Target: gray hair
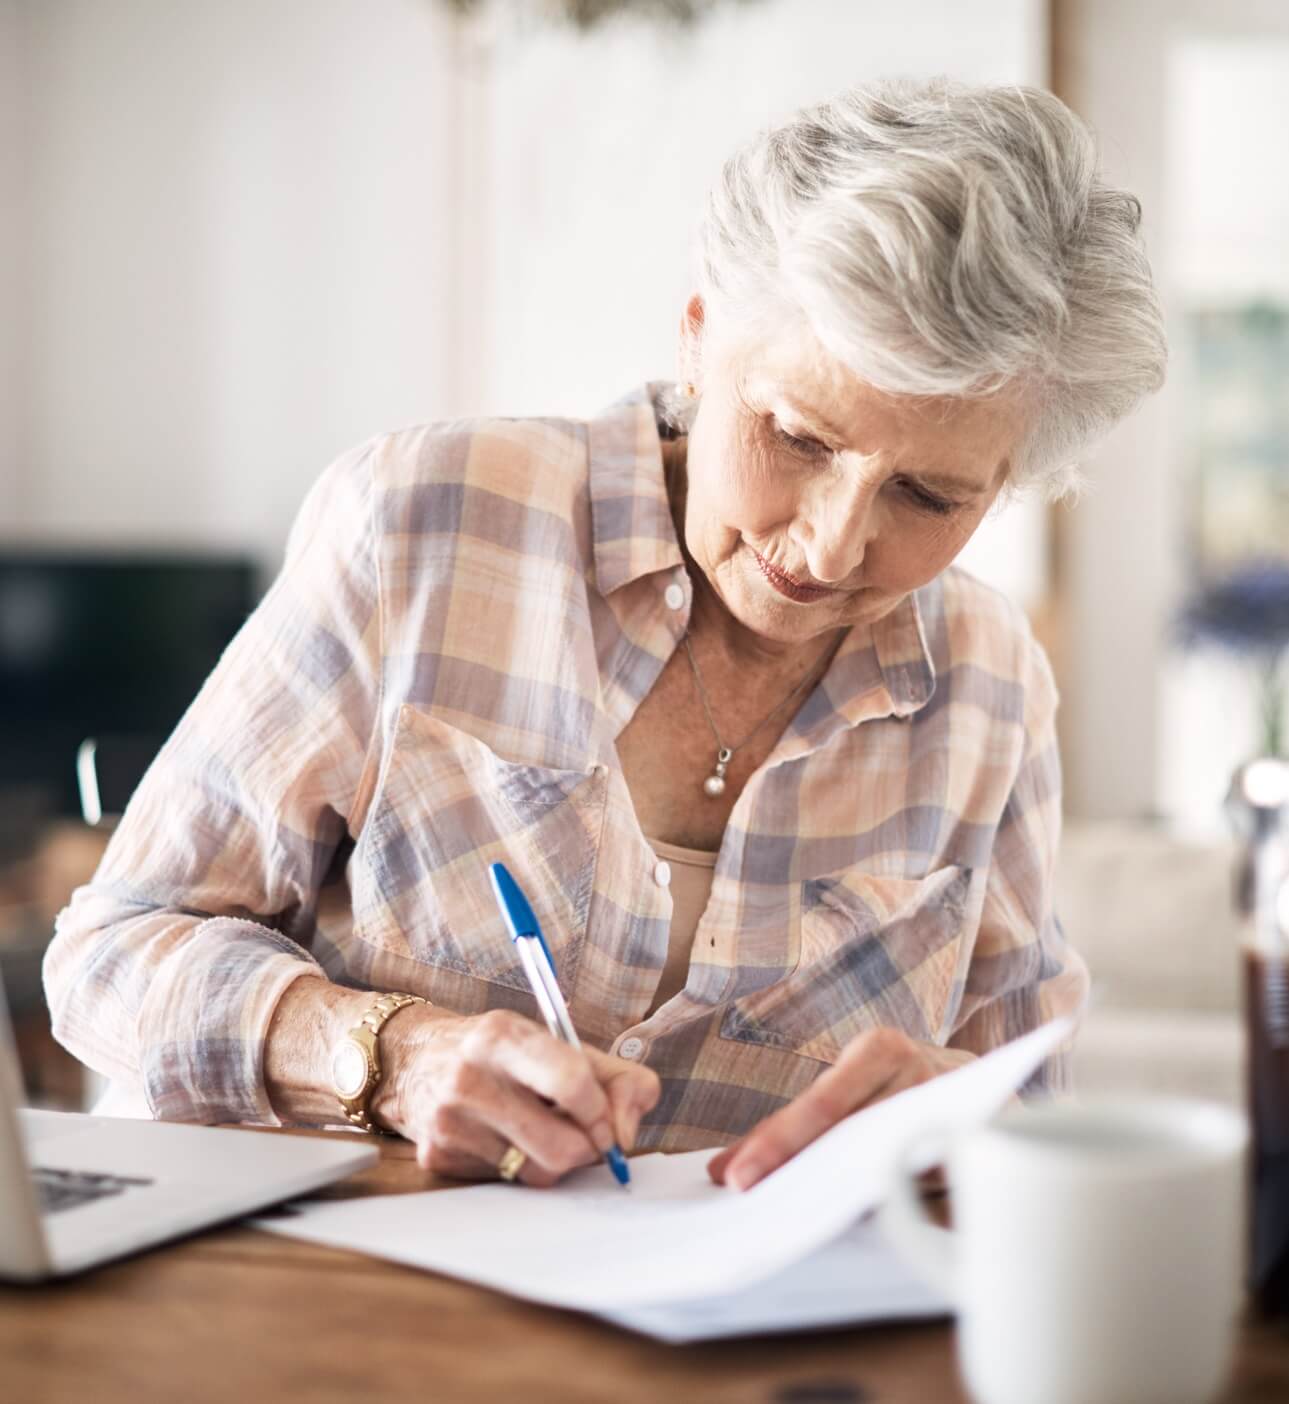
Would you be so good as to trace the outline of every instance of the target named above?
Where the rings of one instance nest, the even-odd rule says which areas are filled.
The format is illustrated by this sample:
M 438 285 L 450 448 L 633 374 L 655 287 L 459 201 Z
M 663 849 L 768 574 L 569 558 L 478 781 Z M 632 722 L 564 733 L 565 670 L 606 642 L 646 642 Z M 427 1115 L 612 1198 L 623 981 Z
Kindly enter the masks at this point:
M 697 289 L 706 299 L 706 328 L 730 334 L 766 333 L 786 315 L 799 314 L 828 351 L 874 388 L 893 394 L 970 397 L 1020 391 L 1028 426 L 1009 473 L 1010 486 L 1034 485 L 1055 499 L 1080 485 L 1075 459 L 1163 382 L 1167 354 L 1162 319 L 1139 229 L 1141 210 L 1136 197 L 1101 180 L 1095 138 L 1086 124 L 1050 93 L 1027 87 L 972 87 L 942 79 L 929 82 L 894 80 L 850 90 L 758 135 L 730 157 L 711 191 L 696 240 Z M 669 395 L 663 410 L 682 431 L 692 421 L 697 402 Z

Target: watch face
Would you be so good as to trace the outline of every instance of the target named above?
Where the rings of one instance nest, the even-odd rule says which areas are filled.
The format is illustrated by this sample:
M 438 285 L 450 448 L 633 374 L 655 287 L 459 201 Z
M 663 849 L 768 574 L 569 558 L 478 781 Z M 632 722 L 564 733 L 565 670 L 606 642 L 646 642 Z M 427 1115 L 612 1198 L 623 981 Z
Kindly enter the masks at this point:
M 361 1048 L 351 1041 L 345 1041 L 333 1052 L 332 1069 L 334 1084 L 339 1095 L 349 1097 L 357 1095 L 362 1089 L 367 1078 L 367 1060 Z

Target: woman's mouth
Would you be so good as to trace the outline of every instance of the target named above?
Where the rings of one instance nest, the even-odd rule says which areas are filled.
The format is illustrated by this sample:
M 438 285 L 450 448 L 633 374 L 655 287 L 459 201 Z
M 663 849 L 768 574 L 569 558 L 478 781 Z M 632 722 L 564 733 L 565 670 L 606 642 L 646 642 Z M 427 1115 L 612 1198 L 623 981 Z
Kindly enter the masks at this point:
M 810 585 L 800 581 L 768 562 L 754 548 L 750 548 L 755 558 L 758 568 L 766 579 L 779 594 L 798 602 L 807 603 L 817 601 L 836 592 L 830 588 Z

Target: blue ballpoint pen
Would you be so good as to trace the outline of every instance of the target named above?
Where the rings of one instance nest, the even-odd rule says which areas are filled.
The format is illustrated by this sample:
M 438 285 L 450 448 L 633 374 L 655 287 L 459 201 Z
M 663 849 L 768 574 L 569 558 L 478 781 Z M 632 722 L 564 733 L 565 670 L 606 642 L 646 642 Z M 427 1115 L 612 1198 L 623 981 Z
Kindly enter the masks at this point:
M 514 879 L 502 863 L 492 863 L 489 869 L 493 890 L 517 951 L 527 979 L 550 1033 L 579 1051 L 582 1045 L 558 986 L 553 961 L 532 908 Z M 629 1184 L 630 1174 L 626 1158 L 616 1143 L 603 1153 L 605 1160 L 618 1182 L 624 1187 Z

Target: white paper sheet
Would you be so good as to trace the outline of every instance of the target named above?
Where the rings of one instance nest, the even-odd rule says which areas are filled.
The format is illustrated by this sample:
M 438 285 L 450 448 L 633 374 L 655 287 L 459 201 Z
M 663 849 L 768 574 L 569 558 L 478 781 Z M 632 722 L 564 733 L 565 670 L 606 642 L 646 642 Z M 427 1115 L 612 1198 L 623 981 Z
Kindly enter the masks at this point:
M 669 1344 L 899 1320 L 938 1318 L 952 1315 L 953 1306 L 906 1266 L 871 1217 L 843 1232 L 839 1237 L 772 1276 L 740 1290 L 690 1301 L 648 1305 L 597 1314 L 614 1323 Z
M 989 1118 L 1072 1031 L 1071 1022 L 1061 1019 L 956 1070 L 855 1114 L 843 1121 L 754 1188 L 742 1194 L 711 1185 L 705 1168 L 712 1152 L 633 1158 L 631 1190 L 622 1191 L 603 1166 L 587 1167 L 548 1191 L 503 1184 L 300 1205 L 287 1217 L 253 1220 L 263 1229 L 435 1270 L 539 1302 L 598 1313 L 726 1295 L 778 1273 L 833 1240 L 879 1202 L 892 1154 L 915 1138 L 972 1125 Z M 930 1147 L 919 1163 L 935 1163 Z

